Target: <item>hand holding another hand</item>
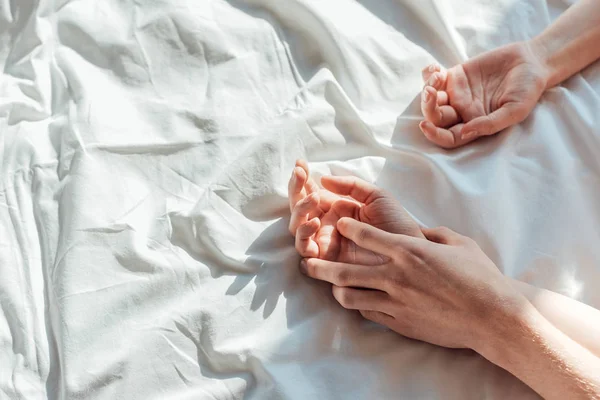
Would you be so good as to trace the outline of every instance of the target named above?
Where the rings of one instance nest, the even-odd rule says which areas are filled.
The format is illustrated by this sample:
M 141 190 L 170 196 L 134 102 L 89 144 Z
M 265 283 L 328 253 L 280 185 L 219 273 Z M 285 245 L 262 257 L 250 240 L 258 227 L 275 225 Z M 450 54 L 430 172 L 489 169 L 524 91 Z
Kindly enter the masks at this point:
M 344 308 L 358 310 L 366 318 L 384 325 L 405 336 L 446 347 L 477 349 L 485 343 L 496 329 L 512 321 L 516 309 L 530 305 L 510 284 L 506 278 L 473 240 L 445 228 L 423 229 L 426 239 L 390 233 L 350 218 L 341 218 L 335 226 L 344 238 L 367 250 L 385 256 L 387 261 L 378 265 L 336 262 L 317 258 L 304 259 L 301 264 L 301 270 L 310 277 L 332 283 L 334 297 Z
M 343 262 L 354 262 L 371 265 L 380 264 L 385 261 L 385 257 L 360 247 L 340 234 L 337 228 L 337 223 L 341 217 L 350 217 L 369 224 L 389 232 L 406 234 L 419 237 L 423 237 L 419 226 L 391 195 L 370 183 L 355 177 L 324 176 L 321 180 L 323 188 L 319 187 L 310 176 L 307 163 L 300 159 L 294 168 L 288 187 L 291 215 L 289 230 L 296 239 L 296 248 L 302 257 L 317 257 L 327 260 Z

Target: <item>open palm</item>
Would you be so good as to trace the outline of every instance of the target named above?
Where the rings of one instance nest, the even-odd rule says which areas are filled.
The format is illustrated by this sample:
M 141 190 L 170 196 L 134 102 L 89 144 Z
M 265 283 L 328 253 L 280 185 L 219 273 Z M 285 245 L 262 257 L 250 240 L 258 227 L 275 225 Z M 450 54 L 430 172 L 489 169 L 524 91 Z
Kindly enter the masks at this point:
M 512 125 L 523 121 L 529 114 L 543 93 L 547 82 L 545 69 L 533 50 L 524 43 L 514 43 L 482 54 L 461 64 L 445 70 L 438 65 L 430 65 L 422 71 L 425 84 L 422 94 L 421 108 L 425 119 L 420 124 L 421 130 L 429 140 L 445 148 L 457 147 L 482 136 L 494 134 Z
M 305 162 L 299 160 L 290 180 L 289 189 L 290 207 L 292 211 L 290 223 L 290 231 L 296 238 L 296 248 L 303 257 L 316 257 L 331 261 L 359 263 L 369 265 L 381 264 L 386 261 L 385 257 L 360 247 L 340 234 L 336 227 L 339 218 L 350 217 L 392 233 L 400 233 L 413 236 L 424 237 L 418 225 L 392 196 L 368 182 L 355 177 L 340 177 L 328 176 L 321 179 L 322 189 L 310 178 L 308 168 Z

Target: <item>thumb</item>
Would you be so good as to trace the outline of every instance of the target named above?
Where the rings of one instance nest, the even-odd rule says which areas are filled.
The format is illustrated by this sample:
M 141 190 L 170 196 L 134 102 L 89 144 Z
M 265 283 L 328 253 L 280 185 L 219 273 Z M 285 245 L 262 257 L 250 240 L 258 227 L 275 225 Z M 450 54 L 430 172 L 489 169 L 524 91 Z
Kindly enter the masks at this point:
M 392 258 L 395 251 L 395 235 L 384 231 L 365 223 L 356 220 L 352 218 L 345 217 L 338 220 L 337 224 L 337 228 L 340 234 L 353 242 L 360 247 Z
M 494 134 L 508 127 L 521 122 L 526 118 L 529 113 L 523 103 L 510 102 L 505 104 L 488 115 L 478 117 L 464 124 L 461 130 L 461 140 L 468 140 L 483 136 Z

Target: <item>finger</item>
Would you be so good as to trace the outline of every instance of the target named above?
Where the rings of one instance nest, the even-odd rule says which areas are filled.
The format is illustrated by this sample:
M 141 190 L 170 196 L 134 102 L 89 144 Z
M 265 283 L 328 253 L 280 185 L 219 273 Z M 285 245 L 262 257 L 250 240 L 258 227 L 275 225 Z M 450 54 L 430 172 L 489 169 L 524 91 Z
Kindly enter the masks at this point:
M 340 219 L 337 223 L 337 228 L 341 235 L 349 239 L 362 248 L 393 258 L 396 252 L 395 247 L 396 240 L 395 235 L 376 228 L 372 226 L 358 221 L 354 219 L 345 217 Z
M 427 139 L 441 147 L 448 149 L 459 147 L 476 139 L 472 138 L 463 139 L 460 134 L 462 128 L 464 124 L 462 123 L 457 124 L 447 129 L 437 127 L 428 121 L 422 121 L 419 125 L 419 127 Z
M 320 226 L 320 221 L 318 218 L 314 218 L 309 221 L 299 226 L 296 232 L 295 243 L 295 247 L 299 254 L 303 257 L 319 257 L 319 249 L 318 245 L 314 239 L 313 240 L 313 235 L 319 230 Z
M 288 194 L 290 209 L 291 212 L 296 204 L 300 201 L 305 198 L 305 193 L 303 190 L 307 175 L 303 169 L 299 167 L 295 167 L 292 172 L 290 180 L 288 184 Z
M 424 83 L 428 81 L 432 74 L 441 70 L 441 66 L 438 64 L 430 64 L 422 70 L 422 75 L 423 81 Z
M 429 77 L 429 78 L 426 83 L 426 86 L 432 86 L 434 89 L 439 90 L 446 90 L 447 75 L 447 71 L 443 70 L 439 70 L 441 71 L 435 72 Z
M 389 294 L 376 290 L 357 289 L 345 287 L 334 286 L 332 288 L 332 293 L 337 302 L 343 307 L 347 309 L 374 311 L 381 311 L 389 309 Z
M 423 233 L 427 239 L 433 242 L 450 245 L 455 244 L 459 241 L 459 235 L 455 232 L 445 227 L 436 227 L 434 228 L 422 228 Z
M 305 172 L 308 177 L 309 174 L 309 169 L 307 161 L 303 159 L 297 159 L 295 165 L 298 167 L 302 168 Z
M 439 127 L 446 127 L 455 125 L 460 121 L 460 117 L 454 108 L 448 105 L 438 106 L 437 96 L 438 92 L 431 86 L 426 86 L 422 92 L 421 107 L 422 112 L 426 120 Z
M 448 95 L 446 91 L 440 91 L 442 90 L 438 91 L 437 92 L 437 104 L 441 106 L 444 105 L 448 105 L 449 103 L 449 99 Z
M 312 177 L 309 177 L 306 182 L 304 186 L 305 189 L 308 194 L 318 192 L 320 188 L 319 187 L 316 183 Z
M 352 200 L 344 198 L 339 198 L 331 207 L 329 211 L 321 218 L 321 228 L 316 236 L 316 240 L 319 245 L 319 250 L 320 258 L 330 260 L 334 260 L 340 258 L 341 245 L 342 237 L 336 228 L 338 220 L 342 217 L 357 217 L 360 209 L 360 205 Z
M 307 161 L 303 159 L 299 159 L 297 160 L 296 161 L 296 167 L 297 167 L 301 168 L 304 172 L 306 177 L 305 180 L 304 188 L 305 188 L 308 194 L 316 192 L 320 189 L 319 188 L 318 186 L 310 176 L 310 172 Z
M 463 140 L 473 139 L 481 136 L 492 135 L 510 126 L 521 122 L 527 117 L 528 113 L 523 104 L 511 102 L 513 103 L 507 103 L 498 109 L 488 115 L 475 118 L 464 125 L 461 131 L 461 136 Z
M 319 213 L 318 207 L 319 201 L 319 197 L 317 193 L 314 193 L 309 195 L 302 200 L 293 208 L 290 220 L 289 227 L 290 232 L 295 235 L 297 230 L 300 225 L 306 223 L 308 219 L 307 215 L 311 214 L 311 218 L 313 218 L 315 214 Z
M 310 258 L 301 261 L 301 270 L 308 276 L 320 280 L 328 282 L 340 287 L 358 287 L 374 289 L 380 289 L 385 278 L 381 268 L 377 266 L 371 266 L 334 262 L 316 258 Z
M 422 228 L 422 232 L 428 240 L 436 243 L 454 246 L 462 246 L 476 243 L 472 239 L 466 236 L 460 234 L 446 227 L 436 227 L 434 228 Z
M 310 176 L 310 172 L 307 161 L 299 158 L 297 161 L 296 159 L 296 166 L 303 169 L 306 175 L 305 186 L 305 188 L 308 194 L 316 192 L 320 189 L 319 188 L 318 186 Z
M 395 318 L 385 313 L 378 311 L 360 310 L 361 315 L 366 319 L 385 326 L 391 328 L 391 324 L 395 321 Z
M 340 200 L 340 196 L 328 190 L 318 190 L 319 198 L 319 207 L 322 212 L 327 213 L 330 209 L 333 204 Z
M 357 177 L 351 176 L 323 176 L 321 179 L 321 183 L 325 189 L 340 195 L 349 196 L 358 201 L 366 204 L 371 202 L 378 198 L 384 197 L 385 193 L 380 188 Z
M 358 219 L 358 214 L 362 205 L 352 200 L 345 198 L 340 198 L 333 204 L 330 210 L 332 214 L 337 220 L 343 217 L 350 217 Z

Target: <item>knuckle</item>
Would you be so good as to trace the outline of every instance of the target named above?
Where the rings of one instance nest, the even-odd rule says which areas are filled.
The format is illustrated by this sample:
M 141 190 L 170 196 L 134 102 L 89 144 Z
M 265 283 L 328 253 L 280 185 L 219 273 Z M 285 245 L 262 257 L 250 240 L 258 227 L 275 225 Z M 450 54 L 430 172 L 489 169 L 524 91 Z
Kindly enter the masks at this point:
M 425 245 L 418 243 L 420 244 L 414 244 L 411 248 L 407 250 L 408 256 L 409 259 L 414 263 L 422 263 L 425 258 L 427 257 L 428 250 Z
M 339 270 L 334 273 L 334 278 L 339 286 L 346 286 L 350 283 L 351 279 L 351 274 L 349 271 L 345 270 Z
M 313 259 L 308 259 L 306 262 L 306 271 L 307 275 L 312 277 L 316 277 L 318 273 L 318 267 Z
M 370 232 L 366 229 L 365 228 L 361 228 L 358 234 L 358 238 L 360 242 L 364 242 L 369 240 L 371 236 Z
M 371 311 L 364 310 L 360 310 L 360 314 L 366 319 L 375 322 L 377 322 L 376 313 L 375 313 Z
M 309 210 L 312 204 L 312 195 L 310 195 L 298 202 L 298 203 L 295 208 L 296 208 L 296 211 L 298 214 L 305 213 Z
M 295 222 L 293 218 L 289 221 L 288 229 L 292 236 L 296 237 Z
M 313 257 L 315 256 L 313 252 L 305 245 L 301 244 L 296 245 L 296 249 L 300 256 L 304 258 L 308 258 Z M 307 270 L 307 274 L 310 275 L 310 274 Z
M 437 232 L 438 233 L 442 235 L 448 236 L 451 232 L 451 231 L 448 227 L 444 226 L 440 226 L 436 228 L 435 228 Z
M 487 115 L 487 116 L 484 120 L 486 123 L 486 125 L 491 125 L 495 124 L 498 120 L 499 116 L 497 113 L 491 113 Z
M 450 119 L 444 114 L 444 110 L 443 109 L 438 107 L 437 110 L 436 120 L 440 123 L 440 124 L 447 119 Z
M 454 231 L 448 228 L 445 228 L 444 232 L 444 236 L 448 239 L 446 240 L 452 241 L 460 243 L 466 243 L 470 238 Z
M 528 115 L 528 113 L 526 109 L 523 108 L 525 107 L 517 107 L 515 111 L 515 119 L 516 119 L 520 122 L 524 120 Z
M 476 241 L 473 239 L 469 237 L 465 236 L 463 236 L 462 239 L 464 243 L 467 247 L 479 247 Z
M 353 299 L 348 289 L 339 287 L 333 287 L 333 293 L 334 297 L 341 306 L 348 309 L 352 307 L 353 303 Z
M 403 287 L 405 284 L 405 279 L 402 278 L 401 274 L 394 274 L 387 277 L 383 280 L 382 288 L 386 291 L 391 292 L 392 292 L 397 289 Z
M 456 233 L 447 227 L 445 226 L 439 226 L 441 227 L 434 228 L 434 233 L 442 239 L 442 242 L 446 242 L 446 243 L 454 237 L 456 236 Z

